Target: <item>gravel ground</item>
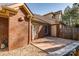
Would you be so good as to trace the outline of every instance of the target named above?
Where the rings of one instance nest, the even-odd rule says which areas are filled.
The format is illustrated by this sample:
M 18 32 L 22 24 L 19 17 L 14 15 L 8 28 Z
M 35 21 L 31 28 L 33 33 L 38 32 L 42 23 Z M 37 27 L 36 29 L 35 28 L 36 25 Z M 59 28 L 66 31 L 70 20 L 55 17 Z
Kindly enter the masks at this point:
M 0 56 L 43 56 L 47 55 L 47 53 L 34 46 L 30 44 L 28 46 L 24 46 L 24 47 L 13 50 L 9 51 L 0 51 Z

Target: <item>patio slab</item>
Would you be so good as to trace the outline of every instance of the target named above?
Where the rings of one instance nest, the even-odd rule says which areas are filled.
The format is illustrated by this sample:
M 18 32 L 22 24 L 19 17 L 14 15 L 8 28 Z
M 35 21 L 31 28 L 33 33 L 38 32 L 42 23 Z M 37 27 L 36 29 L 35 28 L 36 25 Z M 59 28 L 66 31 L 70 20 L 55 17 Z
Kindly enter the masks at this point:
M 71 40 L 65 39 L 53 37 L 47 37 L 43 38 L 37 39 L 32 42 L 32 44 L 41 49 L 45 51 L 49 54 L 52 52 L 56 51 L 65 47 L 73 43 L 75 41 Z
M 79 56 L 78 54 L 74 54 L 74 52 L 77 52 L 75 51 L 79 49 L 79 43 L 75 42 L 71 44 L 70 44 L 63 48 L 56 51 L 52 52 L 49 54 L 47 55 L 50 56 Z

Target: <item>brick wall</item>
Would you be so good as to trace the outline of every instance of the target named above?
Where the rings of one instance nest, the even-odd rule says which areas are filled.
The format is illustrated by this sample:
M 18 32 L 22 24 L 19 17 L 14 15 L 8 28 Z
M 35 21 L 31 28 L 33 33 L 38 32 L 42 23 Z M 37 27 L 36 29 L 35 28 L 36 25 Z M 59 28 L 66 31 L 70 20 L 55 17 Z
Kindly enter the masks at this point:
M 25 16 L 21 11 L 20 9 L 17 14 L 17 15 L 10 17 L 9 22 L 9 50 L 21 47 L 28 44 L 28 18 L 26 22 L 24 19 Z

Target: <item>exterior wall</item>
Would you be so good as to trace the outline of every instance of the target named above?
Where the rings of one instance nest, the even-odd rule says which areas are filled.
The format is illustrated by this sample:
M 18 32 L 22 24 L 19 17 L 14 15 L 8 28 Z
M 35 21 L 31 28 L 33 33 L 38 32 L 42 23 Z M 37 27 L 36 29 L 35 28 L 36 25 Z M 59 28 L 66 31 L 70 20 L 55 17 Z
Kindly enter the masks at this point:
M 28 19 L 26 19 L 26 22 L 24 18 L 26 16 L 21 12 L 20 8 L 17 14 L 17 15 L 10 17 L 9 22 L 9 50 L 21 47 L 28 44 Z M 18 19 L 22 18 L 21 19 L 21 20 Z
M 42 37 L 49 36 L 50 33 L 49 32 L 50 32 L 49 29 L 50 26 L 47 24 L 35 23 L 36 22 L 32 23 L 32 26 L 35 28 L 32 28 L 32 39 L 41 38 Z M 45 26 L 48 25 L 48 29 L 48 33 L 45 33 Z M 33 36 L 34 35 L 36 36 Z
M 43 16 L 47 18 L 49 18 L 47 19 L 54 20 L 51 18 L 55 16 L 53 14 L 50 14 Z
M 44 17 L 50 20 L 52 20 L 52 24 L 56 24 L 57 23 L 53 20 L 62 21 L 62 17 L 61 16 L 63 15 L 59 14 L 54 14 L 56 15 L 52 14 L 47 14 L 49 15 L 45 15 Z
M 1 49 L 1 44 L 7 43 L 7 45 L 8 45 L 7 41 L 8 43 L 8 18 L 4 18 L 0 17 L 0 47 Z M 4 43 L 4 41 L 5 41 L 5 42 Z
M 58 37 L 59 37 L 59 24 L 53 24 L 55 25 L 51 25 L 51 36 Z
M 57 25 L 52 25 L 51 28 L 51 36 L 56 36 L 56 31 L 57 33 L 56 26 Z
M 62 21 L 62 17 L 61 16 L 63 15 L 59 14 L 57 14 L 56 13 L 55 18 L 57 21 Z
M 42 16 L 48 19 L 47 22 L 49 20 L 52 24 L 56 24 L 58 22 L 54 21 L 56 20 L 53 14 L 49 14 L 44 16 Z M 53 18 L 52 19 L 52 17 L 53 17 Z

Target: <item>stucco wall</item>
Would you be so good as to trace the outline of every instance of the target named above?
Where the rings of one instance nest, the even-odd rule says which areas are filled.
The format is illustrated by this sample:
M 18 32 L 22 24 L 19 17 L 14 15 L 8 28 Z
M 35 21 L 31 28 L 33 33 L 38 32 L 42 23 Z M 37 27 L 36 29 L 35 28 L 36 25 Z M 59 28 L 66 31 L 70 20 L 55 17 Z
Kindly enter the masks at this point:
M 28 18 L 26 22 L 24 19 L 25 16 L 21 11 L 20 9 L 17 14 L 14 16 L 10 17 L 9 22 L 9 50 L 12 49 L 18 48 L 28 44 Z M 23 21 L 19 21 L 19 18 L 23 19 L 21 20 Z

